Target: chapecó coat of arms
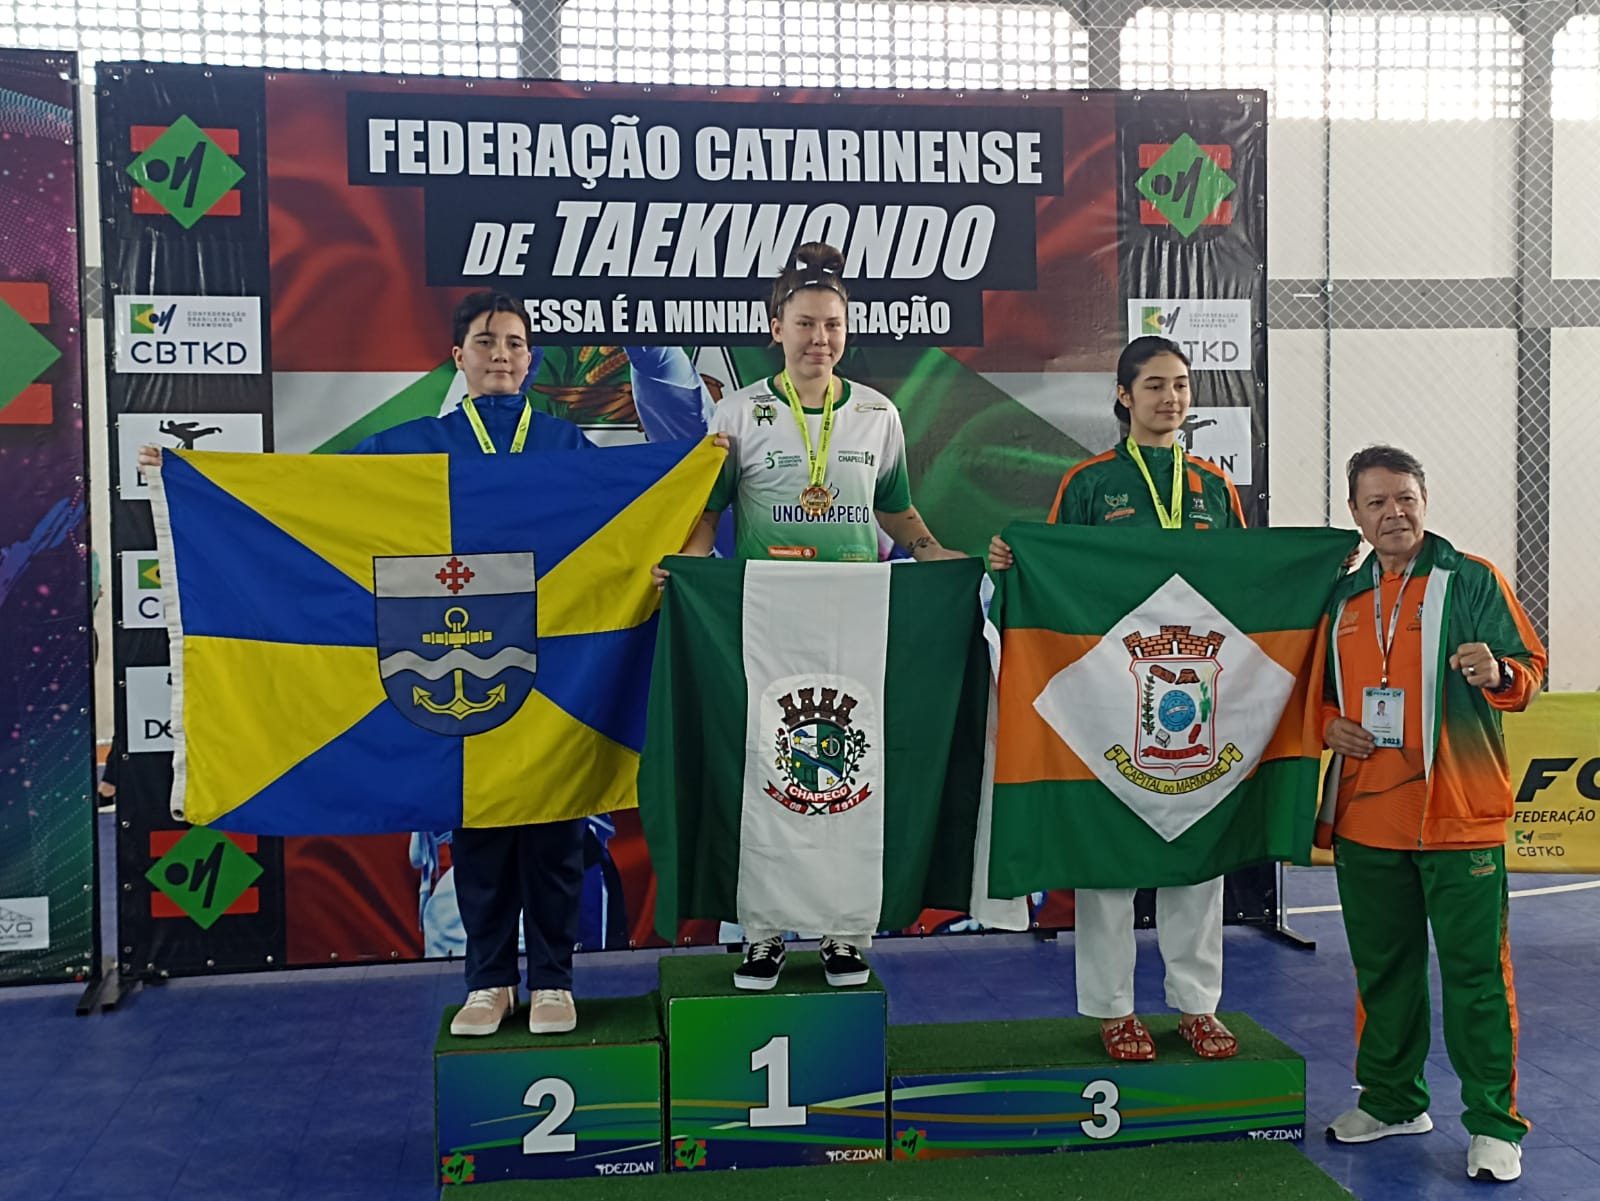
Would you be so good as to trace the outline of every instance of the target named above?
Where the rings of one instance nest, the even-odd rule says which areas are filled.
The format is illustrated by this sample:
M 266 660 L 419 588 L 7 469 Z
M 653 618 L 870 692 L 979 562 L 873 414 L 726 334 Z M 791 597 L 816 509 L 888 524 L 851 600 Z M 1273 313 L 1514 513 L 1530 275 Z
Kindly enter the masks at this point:
M 870 797 L 870 785 L 856 786 L 855 780 L 870 744 L 864 730 L 852 727 L 852 712 L 859 701 L 838 689 L 806 687 L 794 690 L 777 699 L 783 715 L 775 734 L 775 766 L 782 778 L 781 783 L 769 781 L 765 789 L 768 796 L 794 813 L 811 817 L 847 812 Z

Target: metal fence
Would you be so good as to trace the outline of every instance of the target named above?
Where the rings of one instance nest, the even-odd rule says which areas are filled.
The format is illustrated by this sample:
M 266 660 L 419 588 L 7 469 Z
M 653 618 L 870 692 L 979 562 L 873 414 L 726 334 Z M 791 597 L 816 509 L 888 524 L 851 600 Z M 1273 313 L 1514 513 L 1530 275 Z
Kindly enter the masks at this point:
M 770 87 L 997 88 L 1265 88 L 1273 99 L 1269 139 L 1272 516 L 1278 524 L 1345 520 L 1342 461 L 1367 441 L 1392 440 L 1419 454 L 1429 470 L 1431 526 L 1505 570 L 1551 645 L 1553 687 L 1600 688 L 1600 641 L 1590 634 L 1586 602 L 1600 587 L 1590 514 L 1600 512 L 1600 476 L 1585 461 L 1600 432 L 1589 363 L 1600 354 L 1600 171 L 1600 4 L 1544 1 L 1493 6 L 1423 0 L 1406 9 L 1274 0 L 1264 4 L 994 3 L 858 3 L 833 0 L 491 0 L 473 3 L 379 3 L 374 0 L 206 0 L 198 19 L 187 0 L 95 5 L 47 0 L 0 4 L 0 42 L 78 50 L 87 79 L 101 59 L 142 59 L 429 74 L 559 77 L 576 80 Z

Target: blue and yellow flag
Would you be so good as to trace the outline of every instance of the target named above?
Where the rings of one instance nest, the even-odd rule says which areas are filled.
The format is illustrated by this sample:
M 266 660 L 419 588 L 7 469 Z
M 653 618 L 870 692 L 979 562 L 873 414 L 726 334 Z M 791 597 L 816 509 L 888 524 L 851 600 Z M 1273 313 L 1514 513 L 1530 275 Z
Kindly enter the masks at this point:
M 452 459 L 444 455 L 297 456 L 194 452 L 168 453 L 152 484 L 173 670 L 174 814 L 193 823 L 265 835 L 395 832 L 509 825 L 590 815 L 634 806 L 658 603 L 648 566 L 679 549 L 700 515 L 725 453 L 705 440 L 632 447 Z

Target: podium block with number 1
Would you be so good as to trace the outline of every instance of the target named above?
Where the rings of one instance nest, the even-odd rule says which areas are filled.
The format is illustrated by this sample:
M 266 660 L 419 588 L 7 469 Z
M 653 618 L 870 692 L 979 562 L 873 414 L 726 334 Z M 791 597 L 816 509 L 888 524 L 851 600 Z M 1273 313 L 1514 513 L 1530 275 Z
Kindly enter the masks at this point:
M 858 988 L 829 988 L 813 952 L 792 953 L 779 985 L 770 992 L 739 991 L 731 983 L 739 956 L 675 956 L 660 960 L 660 979 L 668 1033 L 669 1167 L 677 1171 L 876 1161 L 885 1159 L 885 1043 L 886 995 L 876 977 Z

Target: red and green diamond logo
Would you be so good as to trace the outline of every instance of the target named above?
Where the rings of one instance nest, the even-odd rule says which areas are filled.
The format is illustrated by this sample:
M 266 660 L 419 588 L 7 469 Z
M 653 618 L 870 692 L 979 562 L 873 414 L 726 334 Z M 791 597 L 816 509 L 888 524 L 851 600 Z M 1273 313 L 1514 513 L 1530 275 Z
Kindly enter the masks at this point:
M 47 284 L 30 282 L 0 282 L 0 424 L 47 425 L 53 420 L 53 390 L 50 385 L 37 382 L 40 376 L 60 358 L 61 351 L 34 327 L 49 324 L 49 289 Z
M 206 827 L 193 827 L 172 843 L 146 873 L 146 878 L 159 894 L 204 929 L 208 929 L 226 912 L 258 912 L 258 905 L 243 903 L 254 898 L 253 884 L 263 871 L 260 864 L 228 836 Z M 166 916 L 158 910 L 152 897 L 152 916 Z M 153 851 L 158 835 L 152 834 Z
M 475 1156 L 456 1152 L 441 1159 L 441 1184 L 447 1186 L 473 1183 L 475 1179 Z
M 1186 133 L 1170 144 L 1140 144 L 1139 163 L 1145 169 L 1135 184 L 1143 199 L 1140 205 L 1140 224 L 1171 226 L 1187 239 L 1202 225 L 1226 225 L 1232 222 L 1232 205 L 1228 199 L 1238 186 L 1226 172 L 1232 165 L 1231 146 L 1202 146 Z
M 141 213 L 165 211 L 187 230 L 207 215 L 238 216 L 242 208 L 235 186 L 247 174 L 231 156 L 239 153 L 238 130 L 203 129 L 187 116 L 181 116 L 167 128 L 136 126 L 129 132 L 133 150 L 140 152 L 126 170 L 140 188 L 133 196 L 133 211 Z
M 703 1166 L 706 1160 L 706 1141 L 685 1138 L 678 1141 L 674 1148 L 674 1168 L 678 1170 L 690 1170 Z
M 925 1153 L 927 1148 L 926 1131 L 921 1129 L 907 1128 L 897 1135 L 895 1141 L 896 1158 L 916 1159 Z

